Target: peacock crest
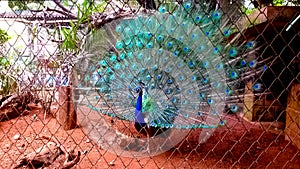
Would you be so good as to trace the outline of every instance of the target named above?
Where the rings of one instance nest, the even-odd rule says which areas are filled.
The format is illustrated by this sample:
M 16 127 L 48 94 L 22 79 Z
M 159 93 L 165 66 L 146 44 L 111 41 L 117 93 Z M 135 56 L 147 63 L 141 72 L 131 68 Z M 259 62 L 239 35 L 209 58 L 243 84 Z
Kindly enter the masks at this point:
M 81 75 L 79 87 L 91 87 L 94 91 L 89 93 L 89 99 L 81 103 L 93 110 L 114 118 L 146 124 L 150 127 L 186 129 L 199 128 L 208 128 L 213 129 L 225 125 L 226 121 L 222 119 L 227 98 L 236 94 L 235 90 L 241 81 L 241 77 L 250 69 L 254 69 L 257 65 L 255 58 L 249 57 L 255 48 L 255 43 L 251 41 L 237 44 L 229 42 L 229 38 L 235 31 L 222 16 L 222 12 L 218 10 L 208 11 L 207 7 L 187 2 L 178 5 L 170 12 L 170 8 L 164 5 L 159 6 L 158 11 L 145 13 L 141 12 L 134 17 L 123 18 L 107 24 L 93 35 L 93 40 L 88 42 L 86 51 L 95 54 L 86 61 L 79 64 L 78 71 Z M 238 111 L 238 105 L 229 105 L 232 112 Z M 259 83 L 253 87 L 259 89 Z

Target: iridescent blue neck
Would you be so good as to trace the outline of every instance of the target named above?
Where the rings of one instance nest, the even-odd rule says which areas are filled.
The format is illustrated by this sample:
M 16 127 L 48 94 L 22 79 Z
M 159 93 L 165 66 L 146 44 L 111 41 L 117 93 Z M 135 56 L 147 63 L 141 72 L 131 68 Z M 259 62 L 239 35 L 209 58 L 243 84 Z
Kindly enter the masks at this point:
M 141 125 L 145 124 L 145 123 L 142 113 L 142 102 L 143 92 L 141 87 L 139 93 L 137 100 L 135 114 L 135 121 L 136 125 L 138 123 Z

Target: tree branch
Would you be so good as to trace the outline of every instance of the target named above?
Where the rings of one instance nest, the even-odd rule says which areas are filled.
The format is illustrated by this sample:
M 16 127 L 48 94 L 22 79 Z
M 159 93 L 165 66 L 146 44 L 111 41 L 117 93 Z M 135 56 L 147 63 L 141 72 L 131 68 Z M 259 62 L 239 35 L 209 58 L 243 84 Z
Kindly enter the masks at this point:
M 54 9 L 47 7 L 46 9 L 42 10 L 36 10 L 30 9 L 31 12 L 37 12 L 50 11 L 59 13 L 63 15 L 68 16 L 72 19 L 77 19 L 77 16 L 76 16 L 72 13 L 65 12 L 60 10 Z
M 135 16 L 136 12 L 135 10 L 126 10 L 126 11 L 119 9 L 118 11 L 114 11 L 107 13 L 98 13 L 91 16 L 91 23 L 92 27 L 101 27 L 108 23 L 109 23 L 120 18 L 132 16 Z
M 46 10 L 47 11 L 53 11 L 67 16 L 71 17 L 73 19 L 77 19 L 77 16 L 76 16 L 72 13 L 61 11 L 56 9 L 52 9 L 47 7 Z
M 53 0 L 54 3 L 63 10 L 71 14 L 73 14 L 70 10 L 66 8 L 57 0 Z

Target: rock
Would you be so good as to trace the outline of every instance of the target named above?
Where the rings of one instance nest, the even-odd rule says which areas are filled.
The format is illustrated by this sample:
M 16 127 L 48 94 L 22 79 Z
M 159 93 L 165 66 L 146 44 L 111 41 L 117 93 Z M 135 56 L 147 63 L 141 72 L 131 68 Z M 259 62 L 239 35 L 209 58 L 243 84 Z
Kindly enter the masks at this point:
M 5 144 L 4 148 L 7 149 L 11 146 L 9 144 Z
M 86 143 L 90 143 L 90 140 L 88 139 L 87 138 Z
M 15 140 L 19 140 L 20 138 L 20 134 L 17 134 L 13 136 L 14 141 Z
M 37 115 L 38 114 L 33 114 L 31 118 L 32 121 L 37 121 L 38 120 Z
M 115 165 L 115 161 L 113 159 L 109 164 L 110 166 L 114 166 Z

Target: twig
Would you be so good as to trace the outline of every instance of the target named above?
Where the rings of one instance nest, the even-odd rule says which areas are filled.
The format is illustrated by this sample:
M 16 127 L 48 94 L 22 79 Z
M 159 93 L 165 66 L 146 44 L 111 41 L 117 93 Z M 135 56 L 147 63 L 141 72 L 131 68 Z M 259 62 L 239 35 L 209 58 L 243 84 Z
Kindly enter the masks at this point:
M 71 158 L 70 154 L 67 154 L 66 157 L 65 162 L 63 164 L 62 169 L 68 169 L 72 167 L 79 162 L 81 154 L 79 150 L 75 158 L 70 161 L 68 160 Z
M 54 137 L 44 136 L 44 135 L 39 138 L 41 138 L 51 141 L 57 144 L 60 148 L 64 154 L 68 154 L 68 152 L 62 144 L 60 144 L 58 140 Z
M 68 9 L 63 6 L 59 1 L 55 0 L 52 1 L 59 7 L 65 11 L 72 14 L 72 12 Z

